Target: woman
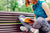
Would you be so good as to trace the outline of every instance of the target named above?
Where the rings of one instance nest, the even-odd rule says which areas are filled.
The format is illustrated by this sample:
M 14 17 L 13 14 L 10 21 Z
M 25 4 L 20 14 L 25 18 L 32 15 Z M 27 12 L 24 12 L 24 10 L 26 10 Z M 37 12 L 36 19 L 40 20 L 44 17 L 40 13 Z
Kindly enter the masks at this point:
M 28 28 L 33 32 L 34 27 L 35 29 L 39 29 L 47 33 L 50 33 L 50 21 L 49 23 L 50 19 L 50 13 L 48 5 L 47 6 L 46 2 L 38 0 L 25 0 L 25 6 L 27 7 L 31 4 L 33 4 L 31 7 L 32 10 L 35 15 L 34 14 L 35 18 L 35 24 L 34 22 L 33 27 L 31 26 L 25 25 L 29 27 L 26 27 Z M 23 25 L 24 25 L 24 24 L 23 23 Z M 28 29 L 26 29 L 26 30 L 27 30 Z

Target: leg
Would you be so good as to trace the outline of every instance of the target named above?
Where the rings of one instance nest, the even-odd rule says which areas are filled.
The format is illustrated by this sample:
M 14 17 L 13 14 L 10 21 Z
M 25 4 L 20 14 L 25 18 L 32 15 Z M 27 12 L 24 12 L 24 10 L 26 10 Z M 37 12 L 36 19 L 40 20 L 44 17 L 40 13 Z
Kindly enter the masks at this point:
M 26 31 L 27 33 L 28 30 L 29 29 L 24 26 L 22 26 L 19 28 L 23 31 Z
M 50 30 L 49 26 L 50 27 L 48 23 L 44 18 L 40 17 L 38 18 L 37 19 L 33 25 L 34 28 L 40 29 L 40 27 L 42 31 L 49 31 Z
M 24 22 L 24 19 L 27 18 L 23 15 L 21 15 L 18 17 L 20 21 L 22 24 L 23 25 L 29 29 L 32 27 L 32 26 Z

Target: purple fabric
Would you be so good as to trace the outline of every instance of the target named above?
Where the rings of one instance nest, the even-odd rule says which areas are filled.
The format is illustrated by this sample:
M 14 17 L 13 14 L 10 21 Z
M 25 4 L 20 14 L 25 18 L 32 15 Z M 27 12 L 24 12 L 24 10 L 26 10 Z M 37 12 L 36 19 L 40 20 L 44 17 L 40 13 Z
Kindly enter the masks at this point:
M 22 15 L 21 16 L 20 14 L 19 19 L 23 25 L 29 29 L 33 27 L 33 28 L 40 29 L 40 27 L 42 31 L 49 32 L 50 30 L 50 25 L 44 18 L 40 17 L 37 18 L 35 22 L 32 26 L 28 24 L 27 24 L 20 19 L 21 17 L 24 18 L 26 17 Z
M 39 29 L 41 28 L 41 30 L 46 32 L 50 31 L 50 25 L 44 18 L 40 17 L 39 16 L 33 25 L 34 28 Z

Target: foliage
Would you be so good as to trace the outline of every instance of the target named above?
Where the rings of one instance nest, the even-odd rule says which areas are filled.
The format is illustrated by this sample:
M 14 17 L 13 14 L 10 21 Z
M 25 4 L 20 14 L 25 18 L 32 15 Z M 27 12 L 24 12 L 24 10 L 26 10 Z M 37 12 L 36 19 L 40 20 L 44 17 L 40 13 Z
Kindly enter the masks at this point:
M 31 9 L 31 4 L 27 9 L 24 4 L 21 6 L 21 7 L 20 9 L 18 4 L 20 3 L 16 2 L 19 0 L 0 0 L 0 11 L 9 11 L 20 12 L 24 12 L 33 13 Z M 50 4 L 48 2 L 49 7 L 50 9 Z
M 5 5 L 6 7 L 7 1 L 6 0 L 0 0 L 0 10 L 6 10 Z

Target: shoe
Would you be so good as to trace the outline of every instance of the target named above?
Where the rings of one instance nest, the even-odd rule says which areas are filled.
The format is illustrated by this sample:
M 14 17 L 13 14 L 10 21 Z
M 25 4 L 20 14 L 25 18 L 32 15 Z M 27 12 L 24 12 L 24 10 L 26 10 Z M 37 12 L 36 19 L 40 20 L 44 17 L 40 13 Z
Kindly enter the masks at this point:
M 25 31 L 23 29 L 23 26 L 21 26 L 20 29 L 21 31 Z
M 34 33 L 39 33 L 39 30 L 37 28 Z

